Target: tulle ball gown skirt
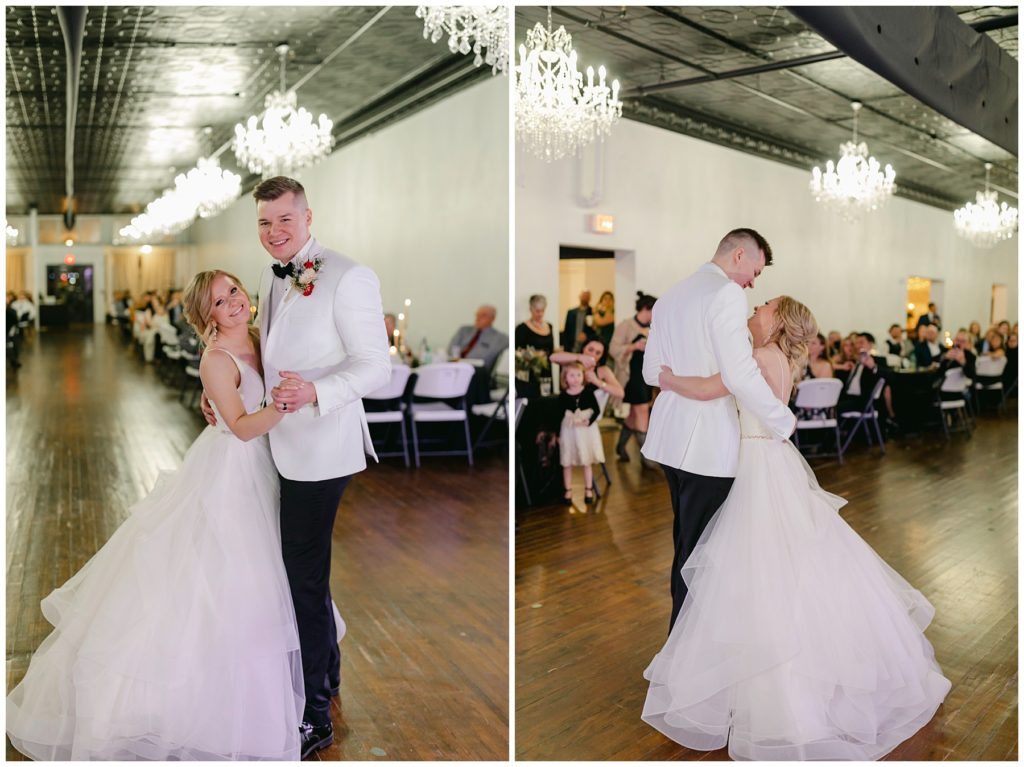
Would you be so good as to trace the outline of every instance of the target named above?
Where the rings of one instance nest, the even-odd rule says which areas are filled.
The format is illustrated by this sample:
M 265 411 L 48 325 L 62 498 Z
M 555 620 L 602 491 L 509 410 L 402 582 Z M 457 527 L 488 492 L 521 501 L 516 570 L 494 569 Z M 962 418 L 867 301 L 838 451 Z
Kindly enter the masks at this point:
M 54 628 L 36 652 L 24 679 L 7 698 L 7 731 L 15 748 L 37 760 L 287 760 L 299 758 L 299 725 L 304 704 L 300 654 L 291 598 L 281 557 L 277 476 L 265 437 L 244 443 L 212 427 L 203 432 L 190 449 L 179 472 L 162 475 L 153 492 L 133 508 L 128 519 L 79 572 L 42 602 L 43 614 Z
M 713 518 L 683 570 L 688 596 L 666 643 L 644 673 L 650 683 L 642 719 L 681 745 L 702 751 L 728 747 L 731 758 L 744 760 L 876 760 L 928 723 L 950 688 L 923 633 L 935 613 L 929 602 L 888 565 L 844 522 L 837 511 L 846 501 L 820 489 L 804 459 L 790 443 L 759 439 L 742 440 L 737 478 L 727 500 Z

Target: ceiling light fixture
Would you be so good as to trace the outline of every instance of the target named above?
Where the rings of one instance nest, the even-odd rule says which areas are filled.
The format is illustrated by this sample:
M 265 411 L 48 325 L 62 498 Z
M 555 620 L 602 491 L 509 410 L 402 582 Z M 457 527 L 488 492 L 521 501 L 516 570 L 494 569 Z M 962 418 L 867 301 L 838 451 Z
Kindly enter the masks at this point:
M 19 230 L 10 225 L 5 218 L 5 224 L 6 242 L 8 246 L 12 246 L 16 245 L 19 237 Z
M 285 73 L 288 44 L 281 44 L 275 48 L 280 60 L 280 89 L 267 95 L 261 124 L 258 116 L 250 116 L 244 125 L 236 123 L 232 146 L 239 164 L 265 179 L 279 175 L 290 175 L 296 170 L 314 164 L 328 155 L 333 147 L 333 122 L 321 113 L 316 124 L 308 111 L 303 108 L 296 109 L 297 102 L 295 90 L 286 90 Z
M 861 102 L 852 102 L 853 116 L 853 140 L 840 145 L 841 156 L 838 163 L 828 160 L 824 174 L 818 167 L 813 167 L 810 189 L 817 201 L 836 211 L 849 221 L 857 221 L 864 212 L 876 210 L 892 196 L 895 190 L 895 171 L 888 163 L 883 171 L 878 161 L 869 155 L 866 143 L 858 141 L 858 113 L 862 106 Z
M 474 64 L 478 67 L 485 63 L 492 68 L 492 76 L 498 73 L 507 74 L 508 58 L 508 7 L 503 5 L 493 6 L 421 6 L 416 9 L 416 16 L 424 20 L 423 37 L 436 44 L 444 35 L 448 34 L 448 46 L 451 53 L 474 54 Z
M 985 191 L 976 191 L 976 203 L 968 202 L 962 207 L 954 212 L 954 223 L 957 233 L 979 248 L 990 248 L 1001 241 L 1011 239 L 1018 228 L 1018 210 L 1004 202 L 999 205 L 997 192 L 989 190 L 991 163 L 986 161 Z
M 534 154 L 549 162 L 576 152 L 596 138 L 602 140 L 621 116 L 623 104 L 618 100 L 619 82 L 614 80 L 610 89 L 606 86 L 606 71 L 603 65 L 598 68 L 598 84 L 594 84 L 594 67 L 587 67 L 587 85 L 583 85 L 582 75 L 577 69 L 577 54 L 572 45 L 572 38 L 562 25 L 552 33 L 551 10 L 548 6 L 547 28 L 538 22 L 527 34 L 525 45 L 519 45 L 519 64 L 516 68 L 516 137 Z

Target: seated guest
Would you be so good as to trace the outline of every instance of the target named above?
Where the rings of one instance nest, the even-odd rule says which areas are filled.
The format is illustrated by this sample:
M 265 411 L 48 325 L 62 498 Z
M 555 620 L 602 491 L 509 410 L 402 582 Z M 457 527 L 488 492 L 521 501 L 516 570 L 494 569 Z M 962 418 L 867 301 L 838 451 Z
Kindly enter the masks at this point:
M 933 303 L 928 303 L 928 312 L 919 316 L 917 323 L 917 328 L 919 328 L 923 325 L 931 325 L 939 329 L 941 328 L 941 319 L 936 310 L 936 305 Z
M 27 291 L 23 291 L 18 294 L 18 298 L 11 303 L 12 308 L 17 312 L 19 322 L 34 322 L 36 317 L 36 308 L 31 298 L 31 296 Z
M 556 363 L 563 367 L 572 363 L 581 363 L 584 368 L 584 383 L 592 385 L 597 389 L 606 391 L 613 397 L 621 400 L 625 395 L 624 389 L 609 366 L 604 343 L 601 339 L 594 339 L 587 342 L 580 353 L 561 351 L 553 353 L 550 357 L 551 362 Z
M 562 349 L 571 352 L 579 352 L 587 341 L 599 336 L 592 326 L 592 321 L 593 310 L 590 306 L 591 295 L 589 290 L 583 290 L 579 296 L 580 306 L 568 310 L 565 321 L 565 325 L 560 338 Z M 586 320 L 591 317 L 590 325 Z
M 388 346 L 396 346 L 397 344 L 395 330 L 396 332 L 397 316 L 392 313 L 384 314 L 384 321 Z
M 856 335 L 857 361 L 846 382 L 837 407 L 839 413 L 864 410 L 878 380 L 886 376 L 888 369 L 885 358 L 874 354 L 874 338 L 872 334 L 865 332 Z M 894 430 L 899 428 L 893 407 L 890 388 L 885 386 L 882 397 L 887 417 L 884 422 L 889 429 Z
M 968 333 L 972 346 L 975 350 L 975 354 L 980 353 L 982 345 L 984 341 L 984 336 L 982 333 L 980 323 L 977 321 L 972 321 L 969 326 Z
M 913 345 L 908 339 L 904 338 L 904 330 L 900 324 L 894 323 L 889 328 L 889 337 L 886 341 L 887 349 L 887 353 L 898 356 L 902 358 L 907 357 L 913 352 Z
M 508 336 L 492 327 L 498 310 L 492 305 L 482 305 L 477 309 L 474 324 L 460 327 L 453 336 L 449 344 L 449 348 L 454 356 L 464 359 L 478 359 L 484 361 L 483 370 L 490 372 L 502 350 L 508 349 L 509 341 Z
M 845 381 L 848 380 L 848 374 L 857 365 L 857 353 L 854 340 L 855 336 L 853 334 L 840 340 L 840 352 L 832 357 L 831 361 L 833 366 L 834 374 Z
M 808 362 L 803 372 L 803 379 L 822 378 L 834 378 L 833 365 L 826 355 L 826 337 L 819 333 L 808 342 Z
M 1018 336 L 1016 331 L 1017 325 L 1015 323 L 1007 341 L 1005 350 L 1007 358 L 1007 364 L 1004 370 L 1004 385 L 1008 391 L 1010 387 L 1016 380 L 1018 373 Z
M 945 350 L 938 342 L 938 329 L 936 325 L 926 324 L 918 326 L 918 340 L 915 344 L 914 354 L 918 367 L 927 367 L 940 362 Z
M 956 333 L 953 346 L 944 355 L 939 368 L 940 373 L 944 374 L 947 370 L 955 368 L 962 368 L 966 376 L 972 380 L 977 376 L 975 367 L 976 357 L 970 337 L 969 331 L 962 329 Z
M 13 291 L 7 294 L 6 313 L 6 358 L 11 367 L 16 370 L 22 366 L 19 360 L 19 340 L 18 316 L 16 311 L 13 306 L 15 298 Z
M 829 332 L 827 342 L 826 356 L 830 358 L 834 358 L 838 356 L 841 350 L 841 345 L 842 337 L 839 331 L 834 330 Z
M 1005 345 L 1003 337 L 997 327 L 992 327 L 988 332 L 985 339 L 985 349 L 980 356 L 995 359 L 1005 357 L 1006 353 Z

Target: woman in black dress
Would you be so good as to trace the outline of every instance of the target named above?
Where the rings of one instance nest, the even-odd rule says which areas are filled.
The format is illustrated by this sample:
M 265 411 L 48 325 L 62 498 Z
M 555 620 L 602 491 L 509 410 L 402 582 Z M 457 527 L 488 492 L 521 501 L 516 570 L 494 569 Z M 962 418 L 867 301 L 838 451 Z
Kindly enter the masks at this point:
M 542 295 L 532 295 L 530 299 L 530 318 L 516 326 L 514 336 L 516 356 L 516 397 L 533 398 L 553 394 L 550 356 L 554 350 L 554 337 L 551 324 L 543 320 L 548 300 Z
M 624 385 L 625 395 L 623 401 L 631 406 L 618 441 L 616 451 L 621 461 L 630 461 L 626 448 L 630 438 L 635 435 L 639 448 L 643 447 L 647 433 L 653 390 L 644 380 L 642 371 L 644 354 L 651 321 L 652 310 L 657 298 L 638 291 L 635 309 L 637 314 L 617 325 L 610 347 L 610 351 L 616 363 L 616 374 Z

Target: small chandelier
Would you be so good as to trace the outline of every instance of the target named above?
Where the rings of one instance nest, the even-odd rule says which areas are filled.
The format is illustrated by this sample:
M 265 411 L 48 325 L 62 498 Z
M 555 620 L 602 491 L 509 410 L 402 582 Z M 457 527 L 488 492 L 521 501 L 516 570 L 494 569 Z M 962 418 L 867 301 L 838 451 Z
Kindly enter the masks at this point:
M 415 13 L 418 18 L 424 19 L 424 37 L 436 44 L 444 35 L 448 33 L 448 47 L 452 53 L 474 54 L 474 64 L 478 67 L 485 63 L 492 67 L 492 76 L 498 73 L 507 74 L 508 58 L 508 7 L 503 5 L 493 6 L 418 6 Z
M 989 180 L 992 163 L 986 162 L 984 166 L 986 170 L 985 190 L 976 192 L 976 203 L 967 202 L 964 206 L 954 212 L 954 222 L 957 233 L 979 248 L 990 248 L 1001 241 L 1012 238 L 1018 226 L 1018 210 L 1004 202 L 997 204 L 997 192 L 989 190 Z
M 6 245 L 13 246 L 17 244 L 19 234 L 19 230 L 10 225 L 6 218 L 5 221 Z
M 810 188 L 816 200 L 837 211 L 848 221 L 857 221 L 862 213 L 875 210 L 884 204 L 895 191 L 895 170 L 887 163 L 883 172 L 878 161 L 869 155 L 866 143 L 858 141 L 857 131 L 858 123 L 858 113 L 862 106 L 861 102 L 852 102 L 854 116 L 852 141 L 843 143 L 840 148 L 841 156 L 837 164 L 828 160 L 824 174 L 818 167 L 813 167 Z
M 275 48 L 280 58 L 280 90 L 268 94 L 265 100 L 265 109 L 261 128 L 258 116 L 250 116 L 245 126 L 236 123 L 232 147 L 240 164 L 265 179 L 279 175 L 290 175 L 293 171 L 313 164 L 328 155 L 333 146 L 332 121 L 323 114 L 319 116 L 317 124 L 313 123 L 312 115 L 303 108 L 296 109 L 296 95 L 294 90 L 287 91 L 285 83 L 286 58 L 289 48 L 285 43 Z
M 609 90 L 606 84 L 606 69 L 600 65 L 598 72 L 598 84 L 594 85 L 594 69 L 587 67 L 587 84 L 583 86 L 583 78 L 576 65 L 577 57 L 570 36 L 563 26 L 551 32 L 551 10 L 548 6 L 547 28 L 538 22 L 526 35 L 526 44 L 519 46 L 520 63 L 516 68 L 516 135 L 529 151 L 549 162 L 573 153 L 596 138 L 603 139 L 621 116 L 622 105 L 618 98 L 619 83 L 616 79 Z

